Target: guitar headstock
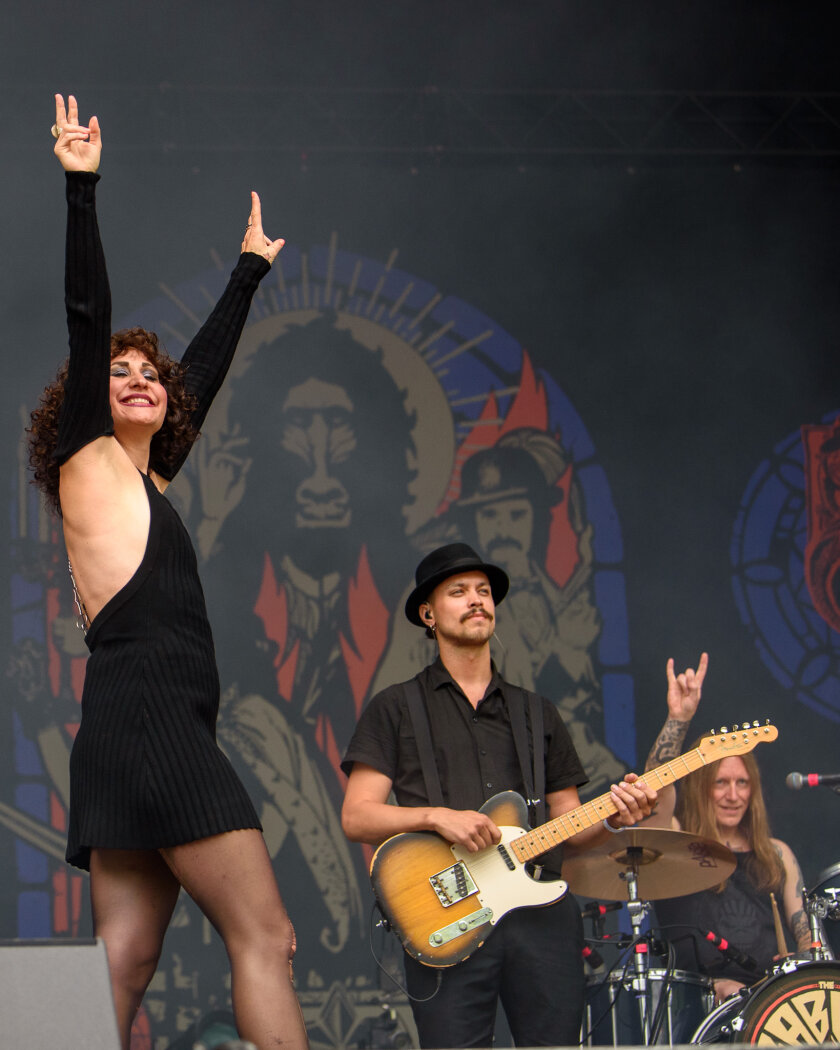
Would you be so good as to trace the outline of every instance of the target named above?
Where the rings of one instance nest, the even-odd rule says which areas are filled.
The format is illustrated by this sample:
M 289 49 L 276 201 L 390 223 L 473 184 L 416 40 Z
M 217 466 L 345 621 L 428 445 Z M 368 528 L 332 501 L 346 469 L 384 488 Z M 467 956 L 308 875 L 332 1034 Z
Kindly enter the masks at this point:
M 755 721 L 751 723 L 744 723 L 740 726 L 736 725 L 730 729 L 723 727 L 717 732 L 710 733 L 701 740 L 697 749 L 707 762 L 747 753 L 760 743 L 777 740 L 778 729 L 768 721 L 763 724 Z

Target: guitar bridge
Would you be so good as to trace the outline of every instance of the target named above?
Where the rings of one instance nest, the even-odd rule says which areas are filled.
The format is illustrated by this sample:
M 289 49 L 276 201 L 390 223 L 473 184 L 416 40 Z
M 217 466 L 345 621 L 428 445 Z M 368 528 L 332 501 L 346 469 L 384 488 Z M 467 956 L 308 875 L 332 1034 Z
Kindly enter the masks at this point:
M 429 877 L 429 882 L 442 906 L 446 908 L 478 892 L 478 888 L 464 863 L 460 861 Z

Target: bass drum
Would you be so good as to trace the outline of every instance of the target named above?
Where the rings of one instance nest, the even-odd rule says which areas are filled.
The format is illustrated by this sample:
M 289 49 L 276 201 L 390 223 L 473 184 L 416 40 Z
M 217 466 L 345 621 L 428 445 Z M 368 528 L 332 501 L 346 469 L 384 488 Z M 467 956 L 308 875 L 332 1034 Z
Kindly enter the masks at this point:
M 806 896 L 823 898 L 829 906 L 828 913 L 821 921 L 822 929 L 825 936 L 825 943 L 835 958 L 840 960 L 840 863 L 821 871 L 815 886 Z
M 697 1029 L 691 1039 L 691 1044 L 724 1043 L 778 1045 L 840 1043 L 840 962 L 806 962 L 795 964 L 795 968 L 781 966 L 778 971 L 720 1004 Z
M 657 1031 L 652 1031 L 652 1044 L 676 1045 L 684 1044 L 713 1004 L 713 989 L 709 979 L 698 974 L 677 970 L 652 969 L 647 972 L 646 1011 Z M 634 991 L 635 973 L 616 973 L 605 976 L 593 975 L 588 978 L 582 1044 L 596 1046 L 645 1045 L 640 1014 L 640 1003 Z

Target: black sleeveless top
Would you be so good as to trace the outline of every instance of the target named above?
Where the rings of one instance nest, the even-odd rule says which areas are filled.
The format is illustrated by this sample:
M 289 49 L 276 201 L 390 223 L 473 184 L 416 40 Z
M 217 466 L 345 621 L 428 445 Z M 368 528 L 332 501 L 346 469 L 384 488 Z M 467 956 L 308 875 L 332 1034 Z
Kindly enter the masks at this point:
M 734 948 L 755 960 L 761 970 L 766 972 L 778 951 L 769 892 L 758 892 L 747 879 L 746 866 L 750 853 L 735 853 L 737 865 L 721 893 L 710 890 L 675 898 L 654 901 L 656 915 L 662 936 L 672 944 L 676 952 L 677 968 L 718 977 L 724 977 L 750 985 L 760 976 L 732 960 L 728 960 L 704 936 L 708 930 L 726 939 Z
M 213 644 L 192 541 L 174 509 L 148 476 L 141 474 L 151 509 L 149 534 L 142 562 L 130 580 L 97 614 L 85 638 L 91 654 L 86 667 L 81 722 L 70 757 L 70 805 L 67 862 L 88 869 L 91 848 L 153 849 L 183 843 L 237 828 L 259 828 L 259 820 L 245 790 L 214 738 L 220 691 Z M 65 290 L 71 353 L 55 457 L 60 464 L 93 439 L 113 432 L 109 398 L 110 352 L 110 295 L 96 219 L 94 193 L 98 175 L 67 173 L 68 224 Z M 269 268 L 267 261 L 250 252 L 242 255 L 218 304 L 184 355 L 187 388 L 198 398 L 192 421 L 198 429 L 229 367 L 256 287 Z M 186 449 L 178 460 L 166 463 L 152 460 L 150 466 L 169 481 L 186 458 Z

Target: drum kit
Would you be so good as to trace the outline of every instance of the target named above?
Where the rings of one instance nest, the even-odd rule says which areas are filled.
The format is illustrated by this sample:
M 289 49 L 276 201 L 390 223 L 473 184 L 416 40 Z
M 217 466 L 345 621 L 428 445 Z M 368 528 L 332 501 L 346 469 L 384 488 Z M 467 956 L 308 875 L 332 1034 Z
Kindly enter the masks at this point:
M 710 977 L 651 963 L 651 955 L 662 954 L 661 946 L 643 928 L 652 901 L 699 892 L 720 884 L 736 869 L 735 855 L 719 842 L 676 830 L 628 828 L 612 836 L 606 844 L 564 861 L 563 874 L 573 892 L 587 897 L 626 904 L 633 932 L 627 946 L 633 949 L 632 959 L 619 970 L 590 975 L 581 1044 L 598 1046 L 726 1043 L 775 1045 L 840 1043 L 840 961 L 840 898 L 840 863 L 822 872 L 813 888 L 803 895 L 804 908 L 810 922 L 812 949 L 800 955 L 785 957 L 762 978 L 716 1006 Z M 596 935 L 603 932 L 602 920 L 596 920 Z

